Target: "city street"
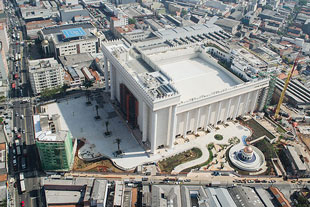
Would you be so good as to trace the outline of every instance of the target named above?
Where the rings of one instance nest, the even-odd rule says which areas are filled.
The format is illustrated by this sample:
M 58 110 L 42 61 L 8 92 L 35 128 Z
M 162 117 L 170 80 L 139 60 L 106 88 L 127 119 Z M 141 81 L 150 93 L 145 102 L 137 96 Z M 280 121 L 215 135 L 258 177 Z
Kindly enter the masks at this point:
M 16 129 L 10 142 L 9 157 L 9 176 L 8 181 L 14 181 L 10 178 L 14 178 L 15 182 L 10 184 L 10 192 L 14 192 L 15 196 L 11 195 L 12 198 L 15 198 L 15 203 L 10 203 L 15 206 L 19 206 L 23 200 L 26 206 L 31 206 L 31 197 L 40 197 L 39 188 L 39 180 L 38 176 L 39 162 L 39 157 L 35 146 L 32 119 L 32 104 L 29 97 L 31 92 L 27 70 L 27 56 L 28 58 L 27 44 L 24 40 L 25 35 L 23 29 L 25 23 L 18 18 L 19 12 L 15 11 L 10 2 L 7 2 L 7 6 L 10 6 L 10 10 L 7 12 L 9 20 L 9 27 L 12 32 L 10 35 L 12 37 L 10 43 L 8 61 L 9 71 L 9 77 L 12 89 L 10 95 L 13 107 L 12 114 L 12 129 Z M 19 181 L 20 172 L 24 172 L 25 192 L 21 193 L 20 179 Z M 13 166 L 13 160 L 16 160 L 16 164 Z M 18 144 L 15 143 L 17 139 Z M 19 147 L 19 153 L 17 150 Z

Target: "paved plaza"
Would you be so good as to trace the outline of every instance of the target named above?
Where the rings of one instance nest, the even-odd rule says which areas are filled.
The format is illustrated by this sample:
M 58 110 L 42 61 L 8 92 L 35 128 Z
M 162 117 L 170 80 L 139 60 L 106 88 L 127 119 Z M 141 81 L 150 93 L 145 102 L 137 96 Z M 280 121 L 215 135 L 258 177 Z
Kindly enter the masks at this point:
M 237 136 L 240 140 L 242 136 L 250 136 L 250 131 L 246 128 L 233 122 L 229 122 L 227 128 L 220 124 L 219 129 L 206 134 L 200 131 L 201 136 L 197 137 L 190 135 L 187 139 L 179 138 L 175 141 L 180 144 L 175 145 L 174 149 L 162 149 L 158 150 L 158 154 L 150 155 L 138 144 L 131 131 L 127 126 L 126 122 L 121 118 L 109 101 L 105 101 L 97 102 L 92 99 L 92 105 L 86 105 L 86 96 L 82 97 L 49 104 L 43 107 L 49 115 L 56 114 L 61 115 L 60 125 L 62 130 L 70 130 L 74 138 L 82 139 L 86 140 L 86 144 L 79 150 L 79 156 L 85 160 L 89 160 L 104 156 L 109 157 L 116 165 L 125 169 L 131 169 L 144 163 L 155 162 L 162 159 L 195 147 L 200 148 L 203 153 L 203 157 L 183 166 L 179 167 L 179 171 L 197 164 L 204 162 L 209 156 L 206 145 L 212 142 L 219 144 L 228 144 L 228 139 Z M 124 154 L 120 157 L 114 157 L 117 150 L 116 138 L 121 139 L 120 148 Z M 113 132 L 111 136 L 105 136 L 106 128 L 105 122 L 109 120 L 109 131 Z M 96 104 L 100 105 L 98 110 L 101 120 L 95 120 L 96 112 Z M 223 135 L 224 139 L 220 141 L 214 139 L 214 134 L 219 134 Z

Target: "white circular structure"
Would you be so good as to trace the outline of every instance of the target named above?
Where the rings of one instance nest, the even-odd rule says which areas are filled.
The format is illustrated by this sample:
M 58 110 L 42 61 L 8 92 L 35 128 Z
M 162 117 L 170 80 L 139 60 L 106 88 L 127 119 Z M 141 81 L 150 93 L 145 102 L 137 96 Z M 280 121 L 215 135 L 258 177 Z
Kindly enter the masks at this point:
M 245 146 L 240 144 L 232 147 L 229 152 L 229 158 L 233 165 L 242 170 L 247 171 L 258 171 L 261 169 L 265 162 L 265 158 L 262 152 L 257 148 L 253 146 Z

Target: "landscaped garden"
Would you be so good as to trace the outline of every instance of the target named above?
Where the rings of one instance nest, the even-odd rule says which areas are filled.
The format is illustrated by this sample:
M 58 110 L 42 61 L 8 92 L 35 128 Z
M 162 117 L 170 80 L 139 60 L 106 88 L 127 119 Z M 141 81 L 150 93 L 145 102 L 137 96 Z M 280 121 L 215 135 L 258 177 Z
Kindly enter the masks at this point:
M 205 166 L 211 163 L 214 157 L 212 151 L 213 147 L 214 149 L 214 144 L 212 143 L 208 144 L 207 147 L 209 152 L 209 156 L 208 160 L 207 160 L 204 162 L 200 164 L 186 169 L 181 172 L 189 172 L 193 169 L 200 168 L 203 166 Z
M 267 172 L 266 170 L 265 174 L 272 175 L 275 173 L 274 170 L 271 160 L 273 158 L 277 158 L 277 153 L 275 147 L 265 139 L 262 139 L 254 144 L 254 146 L 258 148 L 264 154 L 266 162 L 267 168 Z
M 223 136 L 219 134 L 215 134 L 214 137 L 216 140 L 223 140 Z
M 198 148 L 192 148 L 192 149 L 181 153 L 165 159 L 157 163 L 159 167 L 162 172 L 170 173 L 175 167 L 183 163 L 191 161 L 196 159 L 202 156 L 202 153 L 200 149 Z

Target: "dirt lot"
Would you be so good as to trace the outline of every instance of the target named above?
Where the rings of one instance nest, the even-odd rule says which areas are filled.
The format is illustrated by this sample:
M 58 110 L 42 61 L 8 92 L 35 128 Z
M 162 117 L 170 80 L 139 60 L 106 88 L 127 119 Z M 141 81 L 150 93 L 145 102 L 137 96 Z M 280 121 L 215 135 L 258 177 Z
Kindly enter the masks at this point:
M 119 169 L 114 166 L 110 160 L 106 159 L 98 161 L 92 162 L 86 162 L 80 159 L 76 156 L 75 159 L 73 169 L 73 171 L 93 172 L 116 172 L 114 173 L 126 172 L 124 171 Z

